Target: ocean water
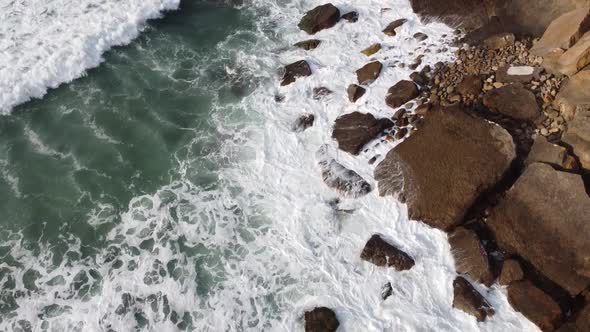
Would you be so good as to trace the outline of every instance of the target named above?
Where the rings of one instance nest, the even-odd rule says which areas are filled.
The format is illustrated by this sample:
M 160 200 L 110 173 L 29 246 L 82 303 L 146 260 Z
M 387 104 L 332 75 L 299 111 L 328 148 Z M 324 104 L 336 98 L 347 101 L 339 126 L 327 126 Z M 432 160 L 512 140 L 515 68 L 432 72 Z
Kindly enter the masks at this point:
M 318 163 L 320 149 L 375 185 L 368 159 L 384 155 L 393 143 L 374 141 L 358 158 L 339 151 L 331 138 L 331 127 L 337 116 L 358 110 L 384 117 L 394 114 L 383 102 L 387 88 L 411 73 L 397 63 L 411 63 L 417 55 L 424 54 L 424 65 L 452 59 L 451 29 L 439 24 L 423 25 L 411 11 L 407 0 L 353 0 L 333 2 L 344 12 L 356 9 L 360 15 L 358 23 L 341 22 L 315 36 L 323 41 L 319 48 L 308 52 L 291 47 L 293 43 L 310 37 L 295 27 L 304 12 L 323 2 L 312 0 L 179 1 L 175 0 L 0 0 L 0 113 L 0 252 L 0 331 L 303 331 L 303 312 L 319 305 L 334 308 L 344 331 L 537 331 L 536 327 L 510 308 L 502 287 L 479 287 L 496 309 L 496 315 L 482 324 L 452 307 L 452 282 L 456 274 L 445 234 L 407 218 L 406 207 L 391 198 L 379 198 L 376 190 L 361 199 L 344 199 L 323 184 Z M 374 266 L 359 259 L 367 238 L 378 232 L 416 259 L 416 266 L 405 273 Z M 354 71 L 370 60 L 359 51 L 378 41 L 385 48 L 373 57 L 386 64 L 383 73 L 356 104 L 349 103 L 344 89 L 356 80 Z M 279 68 L 300 58 L 310 61 L 314 74 L 287 87 L 279 87 Z M 300 134 L 291 129 L 300 114 L 315 114 L 315 126 Z M 392 39 L 380 32 L 388 22 L 403 17 L 409 20 Z M 324 86 L 335 92 L 318 101 L 312 98 L 312 88 Z M 386 282 L 392 283 L 393 295 L 383 302 L 379 293 Z M 421 43 L 410 37 L 417 32 L 426 32 L 430 38 Z M 276 102 L 275 95 L 284 96 L 284 102 Z

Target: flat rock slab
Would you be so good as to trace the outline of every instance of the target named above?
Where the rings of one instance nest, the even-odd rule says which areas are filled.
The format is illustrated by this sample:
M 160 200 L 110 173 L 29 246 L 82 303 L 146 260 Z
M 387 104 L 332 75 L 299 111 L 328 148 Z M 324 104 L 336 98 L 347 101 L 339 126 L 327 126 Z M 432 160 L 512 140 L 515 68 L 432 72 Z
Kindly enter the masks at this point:
M 588 19 L 589 13 L 589 7 L 584 7 L 566 13 L 552 21 L 541 38 L 531 49 L 531 53 L 538 56 L 544 56 L 552 50 L 557 48 L 568 49 L 578 41 L 584 33 L 588 31 L 589 26 L 584 22 Z
M 296 81 L 297 78 L 301 77 L 310 76 L 312 73 L 311 69 L 308 63 L 304 60 L 301 60 L 294 63 L 287 65 L 284 69 L 284 74 L 282 80 L 281 85 L 284 86 L 288 85 Z
M 547 164 L 535 163 L 528 166 L 523 174 L 496 207 L 492 209 L 487 223 L 499 246 L 507 252 L 519 255 L 534 265 L 537 270 L 569 292 L 572 296 L 578 294 L 590 284 L 590 212 L 590 198 L 585 190 L 583 181 L 579 175 L 557 171 Z
M 321 30 L 331 28 L 339 21 L 340 17 L 340 12 L 337 7 L 329 3 L 317 7 L 307 12 L 298 25 L 299 28 L 309 34 L 314 34 Z
M 454 294 L 453 307 L 463 311 L 475 317 L 479 321 L 485 321 L 488 316 L 492 316 L 496 313 L 491 306 L 483 296 L 473 287 L 469 281 L 462 277 L 458 277 L 453 281 Z
M 590 172 L 590 109 L 589 105 L 584 107 L 578 107 L 572 120 L 568 124 L 568 128 L 562 137 L 563 142 L 572 147 L 574 153 L 577 157 L 581 165 L 586 171 Z
M 372 140 L 376 138 L 377 135 L 386 129 L 394 126 L 394 123 L 388 119 L 377 119 L 370 113 L 365 114 L 365 113 L 354 112 L 342 116 L 336 119 L 332 136 L 338 143 L 339 148 L 342 150 L 355 155 L 359 154 L 363 147 Z
M 541 111 L 538 105 L 534 94 L 519 84 L 512 84 L 488 91 L 484 97 L 483 101 L 484 105 L 494 111 L 518 120 L 527 121 L 535 121 L 540 117 Z
M 455 265 L 458 273 L 469 275 L 474 279 L 489 286 L 494 282 L 494 276 L 490 268 L 488 256 L 477 235 L 471 230 L 461 227 L 457 227 L 449 236 L 449 242 L 451 246 L 452 254 L 455 260 Z
M 331 309 L 324 307 L 319 307 L 305 313 L 304 317 L 305 321 L 305 332 L 335 332 L 340 325 L 335 313 Z
M 415 98 L 419 96 L 419 91 L 417 85 L 413 81 L 403 80 L 393 85 L 395 86 L 390 87 L 386 96 L 386 104 L 390 107 L 395 109 L 405 104 Z
M 562 313 L 558 304 L 550 297 L 527 280 L 511 284 L 508 288 L 508 298 L 509 302 L 515 310 L 521 313 L 532 322 L 538 326 L 543 332 L 553 331 L 560 325 L 562 318 Z
M 383 66 L 378 60 L 373 62 L 369 63 L 364 66 L 356 71 L 358 81 L 360 85 L 367 85 L 371 83 L 376 80 L 379 76 L 383 67 Z
M 459 107 L 436 109 L 428 113 L 418 130 L 388 153 L 383 162 L 378 165 L 375 171 L 375 177 L 379 184 L 380 195 L 397 195 L 400 200 L 407 203 L 409 211 L 409 217 L 414 220 L 421 220 L 433 227 L 444 230 L 450 230 L 461 223 L 467 211 L 475 202 L 481 194 L 495 185 L 509 168 L 516 155 L 514 143 L 509 133 L 501 127 L 467 114 Z
M 378 235 L 373 235 L 366 244 L 361 254 L 361 258 L 366 261 L 373 263 L 375 265 L 382 267 L 392 267 L 399 271 L 410 270 L 415 264 L 414 260 L 409 255 L 385 241 Z

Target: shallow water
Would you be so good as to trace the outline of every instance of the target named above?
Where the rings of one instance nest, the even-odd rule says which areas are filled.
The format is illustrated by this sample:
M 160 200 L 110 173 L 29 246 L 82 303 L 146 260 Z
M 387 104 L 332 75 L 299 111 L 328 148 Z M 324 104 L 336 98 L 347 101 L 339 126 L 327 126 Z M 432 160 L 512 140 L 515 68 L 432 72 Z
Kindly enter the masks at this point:
M 510 309 L 502 289 L 493 287 L 487 294 L 498 312 L 494 318 L 478 325 L 474 318 L 452 308 L 452 281 L 456 275 L 445 234 L 408 219 L 404 206 L 391 199 L 379 198 L 376 191 L 360 199 L 344 199 L 322 183 L 316 152 L 327 144 L 327 153 L 374 184 L 368 159 L 393 147 L 388 142 L 373 142 L 368 152 L 356 158 L 338 151 L 330 136 L 332 123 L 338 115 L 358 110 L 385 117 L 392 114 L 382 99 L 388 87 L 411 72 L 397 67 L 395 61 L 409 62 L 428 47 L 435 51 L 447 43 L 450 29 L 438 24 L 423 26 L 411 12 L 407 1 L 336 1 L 338 8 L 359 10 L 360 20 L 354 24 L 343 22 L 317 35 L 324 43 L 310 53 L 289 46 L 308 37 L 296 28 L 297 20 L 318 2 L 257 0 L 244 3 L 201 1 L 183 1 L 179 10 L 166 12 L 165 17 L 142 24 L 144 18 L 155 17 L 159 9 L 174 9 L 174 1 L 146 2 L 148 9 L 130 1 L 86 3 L 93 14 L 78 21 L 97 30 L 63 28 L 62 37 L 113 36 L 111 44 L 125 44 L 142 31 L 128 46 L 115 47 L 103 54 L 100 47 L 84 54 L 90 61 L 78 61 L 85 43 L 72 43 L 62 62 L 79 71 L 64 76 L 31 55 L 30 62 L 51 73 L 41 78 L 20 74 L 2 81 L 3 110 L 11 114 L 0 117 L 0 198 L 1 223 L 0 270 L 0 330 L 69 331 L 177 331 L 300 331 L 303 311 L 322 304 L 335 309 L 344 331 L 519 331 L 536 329 Z M 372 266 L 358 258 L 365 242 L 376 231 L 413 256 L 417 263 L 413 269 L 402 273 Z M 377 41 L 386 48 L 374 56 L 388 66 L 356 106 L 347 101 L 344 88 L 355 80 L 354 71 L 369 60 L 358 51 Z M 311 62 L 314 74 L 287 87 L 278 87 L 280 66 L 303 58 Z M 105 24 L 95 6 L 106 6 L 111 14 L 138 9 L 121 34 L 113 33 L 121 24 Z M 315 114 L 315 126 L 302 133 L 294 133 L 290 126 L 303 113 Z M 388 22 L 401 16 L 410 19 L 394 39 L 379 32 Z M 44 89 L 68 81 L 101 62 L 100 53 L 104 61 L 82 77 L 51 90 L 42 97 L 13 108 L 12 104 L 43 95 Z M 312 88 L 326 86 L 335 92 L 321 101 L 311 99 Z M 12 7 L 14 18 L 32 2 L 4 2 L 0 12 Z M 451 52 L 425 53 L 425 64 L 450 59 Z M 392 282 L 393 296 L 382 302 L 379 291 L 385 282 Z M 417 30 L 430 34 L 423 45 L 410 38 Z M 62 6 L 77 6 L 65 1 L 53 1 L 55 13 L 66 11 Z M 275 94 L 285 95 L 284 103 L 275 102 Z M 0 60 L 12 59 L 10 48 Z M 21 82 L 24 88 L 5 90 Z M 122 21 L 125 16 L 110 15 Z

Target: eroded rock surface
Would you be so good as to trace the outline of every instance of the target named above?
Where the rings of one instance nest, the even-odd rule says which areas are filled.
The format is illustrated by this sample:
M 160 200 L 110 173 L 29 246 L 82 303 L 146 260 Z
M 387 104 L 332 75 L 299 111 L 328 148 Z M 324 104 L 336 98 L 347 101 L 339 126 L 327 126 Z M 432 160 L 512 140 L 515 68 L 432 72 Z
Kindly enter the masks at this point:
M 366 244 L 361 254 L 361 258 L 378 266 L 385 267 L 392 267 L 399 271 L 408 270 L 414 266 L 415 262 L 409 255 L 387 242 L 379 235 L 373 235 Z
M 496 313 L 487 301 L 471 284 L 471 283 L 464 278 L 459 276 L 453 281 L 454 294 L 453 307 L 463 311 L 475 317 L 479 322 L 486 320 L 487 316 L 492 316 Z

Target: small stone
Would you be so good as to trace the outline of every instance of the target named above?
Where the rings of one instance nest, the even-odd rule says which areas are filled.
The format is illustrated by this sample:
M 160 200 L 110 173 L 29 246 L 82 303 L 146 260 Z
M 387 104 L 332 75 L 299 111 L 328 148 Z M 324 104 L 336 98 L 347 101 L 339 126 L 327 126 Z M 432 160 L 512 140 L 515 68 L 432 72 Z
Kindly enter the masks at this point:
M 402 25 L 407 22 L 407 19 L 399 19 L 390 23 L 382 32 L 389 36 L 396 36 L 396 34 L 397 34 L 395 30 Z
M 313 99 L 318 100 L 319 100 L 333 93 L 331 90 L 325 87 L 318 87 L 313 89 Z
M 415 34 L 414 35 L 413 37 L 418 41 L 423 41 L 427 39 L 428 37 L 429 36 L 421 32 L 419 32 Z
M 376 53 L 381 50 L 382 47 L 380 43 L 376 43 L 374 44 L 373 44 L 367 48 L 361 51 L 361 53 L 367 56 L 370 56 Z
M 494 82 L 493 85 L 494 88 L 498 89 L 504 86 L 504 84 L 500 82 Z
M 382 289 L 381 294 L 382 299 L 385 300 L 393 294 L 392 284 L 389 282 L 385 284 Z
M 354 23 L 358 21 L 359 14 L 355 11 L 351 11 L 342 15 L 341 18 L 351 23 Z

